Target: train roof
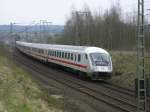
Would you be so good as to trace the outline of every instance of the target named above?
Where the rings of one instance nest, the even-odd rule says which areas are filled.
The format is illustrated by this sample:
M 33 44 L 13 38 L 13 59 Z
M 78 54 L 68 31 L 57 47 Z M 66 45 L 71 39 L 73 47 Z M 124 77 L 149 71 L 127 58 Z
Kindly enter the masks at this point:
M 70 50 L 76 52 L 81 52 L 92 53 L 97 52 L 109 54 L 108 53 L 107 51 L 103 49 L 98 47 L 88 46 L 79 46 L 65 45 L 50 44 L 44 44 L 34 43 L 30 43 L 18 41 L 16 41 L 16 43 L 21 45 L 34 48 L 45 49 L 53 49 L 57 50 L 70 51 Z

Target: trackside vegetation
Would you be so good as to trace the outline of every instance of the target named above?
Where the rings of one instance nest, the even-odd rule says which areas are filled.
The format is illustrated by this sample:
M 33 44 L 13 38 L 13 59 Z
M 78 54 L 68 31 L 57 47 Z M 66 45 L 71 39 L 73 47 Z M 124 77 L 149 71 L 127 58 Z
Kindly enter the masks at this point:
M 114 72 L 113 70 L 113 75 L 111 81 L 116 84 L 119 85 L 120 85 L 130 88 L 134 88 L 135 80 L 136 77 L 137 79 L 137 71 L 136 73 L 137 69 L 137 56 L 136 52 L 122 52 L 114 51 L 110 54 L 112 54 L 113 68 Z M 150 59 L 149 54 L 146 54 L 145 63 L 145 73 L 147 78 L 150 78 Z
M 121 51 L 131 51 L 136 50 L 137 24 L 137 16 L 135 12 L 133 10 L 133 16 L 130 12 L 130 14 L 124 14 L 118 1 L 118 5 L 112 5 L 109 9 L 102 11 L 101 12 L 101 8 L 94 12 L 86 5 L 80 10 L 76 12 L 72 11 L 64 27 L 64 32 L 62 36 L 62 38 L 58 38 L 57 43 L 58 44 L 82 45 L 85 46 L 95 46 L 100 47 L 105 49 Z M 145 29 L 145 50 L 150 51 L 150 40 L 149 35 L 150 37 L 150 32 L 149 27 Z M 145 17 L 145 26 L 149 24 Z
M 43 91 L 37 83 L 33 81 L 29 74 L 21 68 L 16 65 L 13 61 L 9 59 L 3 51 L 2 46 L 0 46 L 1 50 L 0 51 L 0 112 L 62 112 L 63 100 L 63 98 L 56 98 L 51 96 L 45 91 Z

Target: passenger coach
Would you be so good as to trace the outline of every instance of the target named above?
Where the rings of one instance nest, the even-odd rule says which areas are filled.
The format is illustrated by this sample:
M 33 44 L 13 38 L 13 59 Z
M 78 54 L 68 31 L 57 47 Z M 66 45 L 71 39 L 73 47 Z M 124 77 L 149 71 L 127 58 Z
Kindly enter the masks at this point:
M 16 48 L 20 50 L 22 52 L 39 60 L 41 60 L 45 62 L 46 63 L 51 63 L 59 65 L 70 69 L 76 72 L 83 77 L 88 77 L 92 79 L 93 80 L 105 80 L 111 78 L 112 69 L 112 64 L 111 57 L 107 51 L 103 49 L 97 47 L 79 46 L 62 45 L 46 44 L 28 43 L 26 42 L 16 41 Z

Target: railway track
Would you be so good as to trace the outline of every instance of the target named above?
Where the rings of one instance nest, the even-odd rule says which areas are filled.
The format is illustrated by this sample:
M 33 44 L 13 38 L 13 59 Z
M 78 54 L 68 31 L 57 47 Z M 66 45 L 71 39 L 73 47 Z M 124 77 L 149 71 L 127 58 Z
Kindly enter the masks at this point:
M 103 102 L 111 106 L 112 107 L 113 107 L 120 110 L 120 111 L 127 112 L 132 112 L 136 111 L 137 106 L 136 105 L 136 104 L 132 102 L 132 103 L 127 100 L 128 99 L 123 99 L 116 97 L 110 95 L 110 94 L 102 92 L 92 88 L 89 86 L 82 83 L 78 79 L 78 81 L 73 80 L 64 78 L 65 77 L 61 77 L 61 78 L 56 75 L 58 73 L 55 73 L 47 69 L 43 66 L 43 67 L 36 64 L 31 63 L 27 63 L 27 60 L 24 58 L 19 57 L 15 59 L 17 59 L 17 61 L 18 61 L 34 70 L 35 71 L 42 74 L 45 74 L 45 77 L 50 78 L 56 81 L 73 89 L 78 91 L 91 97 L 101 102 Z M 49 75 L 49 74 L 53 74 L 54 75 Z M 113 87 L 109 87 L 109 89 L 111 88 Z M 17 57 L 16 55 L 15 57 Z
M 128 95 L 132 97 L 135 97 L 135 91 L 130 89 L 125 88 L 117 85 L 112 84 L 112 83 L 107 82 L 101 85 L 112 90 L 120 92 L 120 93 Z

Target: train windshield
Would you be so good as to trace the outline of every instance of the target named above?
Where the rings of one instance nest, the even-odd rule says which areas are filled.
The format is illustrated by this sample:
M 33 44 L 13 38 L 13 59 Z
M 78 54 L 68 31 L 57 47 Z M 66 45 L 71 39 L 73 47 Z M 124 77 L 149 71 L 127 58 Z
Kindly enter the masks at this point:
M 110 63 L 110 56 L 108 54 L 100 53 L 91 53 L 90 55 L 92 62 L 93 65 L 100 66 L 108 66 Z

